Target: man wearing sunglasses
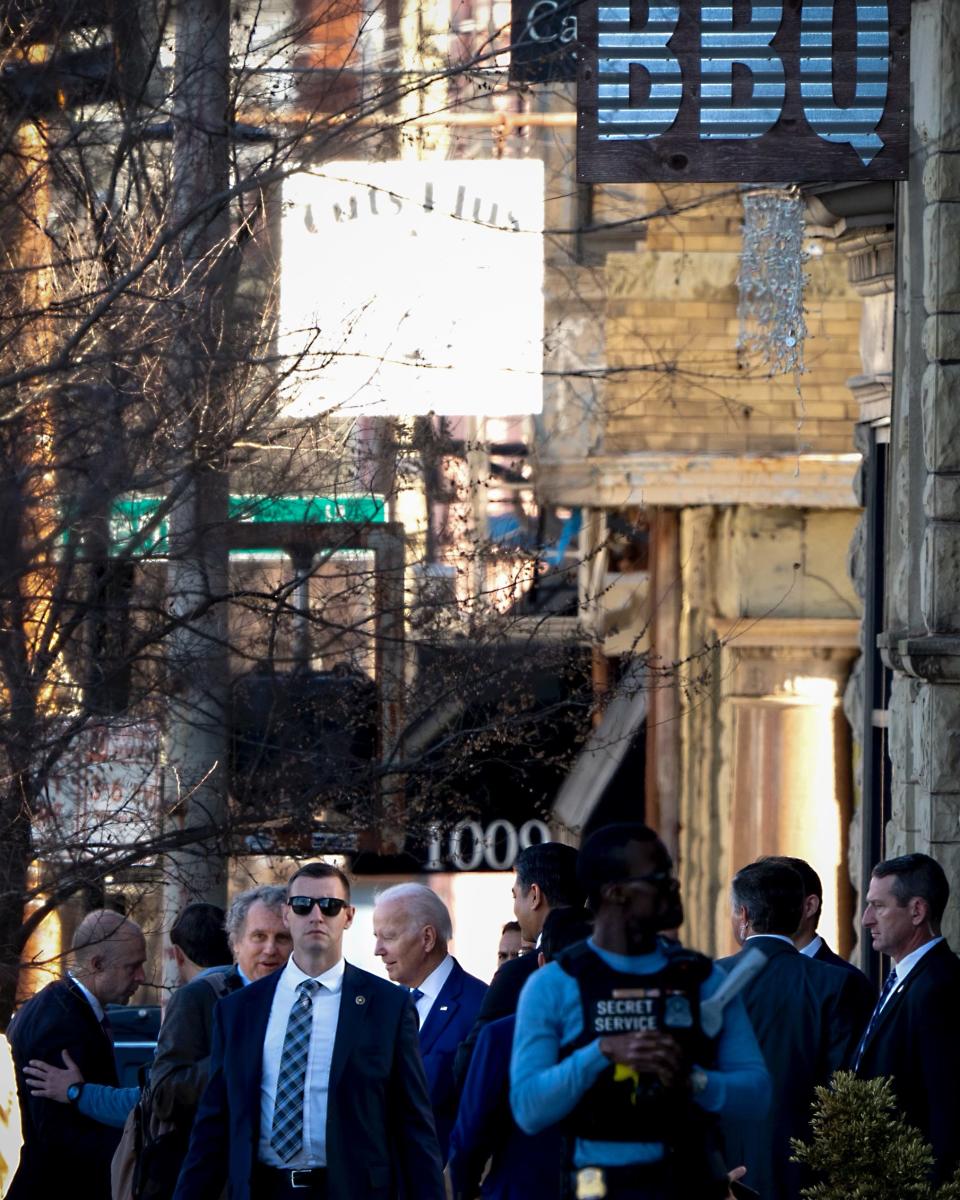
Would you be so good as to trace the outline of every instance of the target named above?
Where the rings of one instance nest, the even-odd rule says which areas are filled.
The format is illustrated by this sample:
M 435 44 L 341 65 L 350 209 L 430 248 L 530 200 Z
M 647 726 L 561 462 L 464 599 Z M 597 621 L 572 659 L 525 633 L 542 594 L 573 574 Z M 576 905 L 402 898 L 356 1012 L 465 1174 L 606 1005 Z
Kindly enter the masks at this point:
M 294 946 L 286 968 L 223 999 L 215 1012 L 210 1081 L 200 1107 L 174 1200 L 210 1200 L 229 1179 L 231 1200 L 443 1200 L 442 1167 L 419 1049 L 417 1020 L 409 994 L 342 959 L 342 937 L 353 921 L 349 881 L 340 869 L 321 862 L 300 867 L 288 884 L 284 919 Z

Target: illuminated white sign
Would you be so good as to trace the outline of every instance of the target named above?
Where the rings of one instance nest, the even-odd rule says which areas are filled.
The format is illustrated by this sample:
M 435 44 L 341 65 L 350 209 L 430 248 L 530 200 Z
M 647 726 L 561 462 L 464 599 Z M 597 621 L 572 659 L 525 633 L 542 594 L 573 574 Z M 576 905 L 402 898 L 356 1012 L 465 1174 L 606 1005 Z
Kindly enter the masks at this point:
M 380 163 L 339 162 L 293 176 L 285 182 L 282 227 L 280 346 L 288 376 L 283 415 L 304 419 L 326 411 L 341 415 L 519 415 L 541 412 L 543 345 L 543 167 L 539 161 L 431 161 Z

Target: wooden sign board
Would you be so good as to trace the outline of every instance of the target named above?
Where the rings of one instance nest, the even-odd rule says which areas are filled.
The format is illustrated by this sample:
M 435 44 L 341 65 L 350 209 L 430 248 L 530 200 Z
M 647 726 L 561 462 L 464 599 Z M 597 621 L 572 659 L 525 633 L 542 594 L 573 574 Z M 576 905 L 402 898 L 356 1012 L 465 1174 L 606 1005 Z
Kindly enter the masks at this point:
M 638 0 L 618 5 L 586 0 L 578 6 L 578 178 L 584 182 L 692 181 L 781 182 L 906 179 L 908 168 L 909 33 L 910 0 L 676 0 L 672 3 Z
M 509 78 L 511 82 L 536 83 L 571 81 L 577 79 L 577 27 L 579 0 L 512 0 L 511 15 L 511 36 Z

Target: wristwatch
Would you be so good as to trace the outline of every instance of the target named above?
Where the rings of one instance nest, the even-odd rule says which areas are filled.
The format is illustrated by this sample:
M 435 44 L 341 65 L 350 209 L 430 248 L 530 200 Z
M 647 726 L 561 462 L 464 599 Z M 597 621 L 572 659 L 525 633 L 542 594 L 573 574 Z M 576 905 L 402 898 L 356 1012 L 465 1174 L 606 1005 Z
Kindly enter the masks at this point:
M 83 1081 L 71 1083 L 67 1088 L 66 1095 L 68 1102 L 75 1105 L 79 1102 L 85 1085 Z

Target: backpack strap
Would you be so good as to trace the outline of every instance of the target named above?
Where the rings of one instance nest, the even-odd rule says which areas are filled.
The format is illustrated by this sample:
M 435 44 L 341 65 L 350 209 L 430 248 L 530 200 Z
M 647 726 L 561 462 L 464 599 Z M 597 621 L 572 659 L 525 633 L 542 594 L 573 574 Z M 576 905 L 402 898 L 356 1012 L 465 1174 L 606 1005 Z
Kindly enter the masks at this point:
M 203 981 L 210 986 L 218 999 L 228 994 L 231 990 L 230 982 L 231 970 L 218 971 L 211 974 L 202 976 Z

